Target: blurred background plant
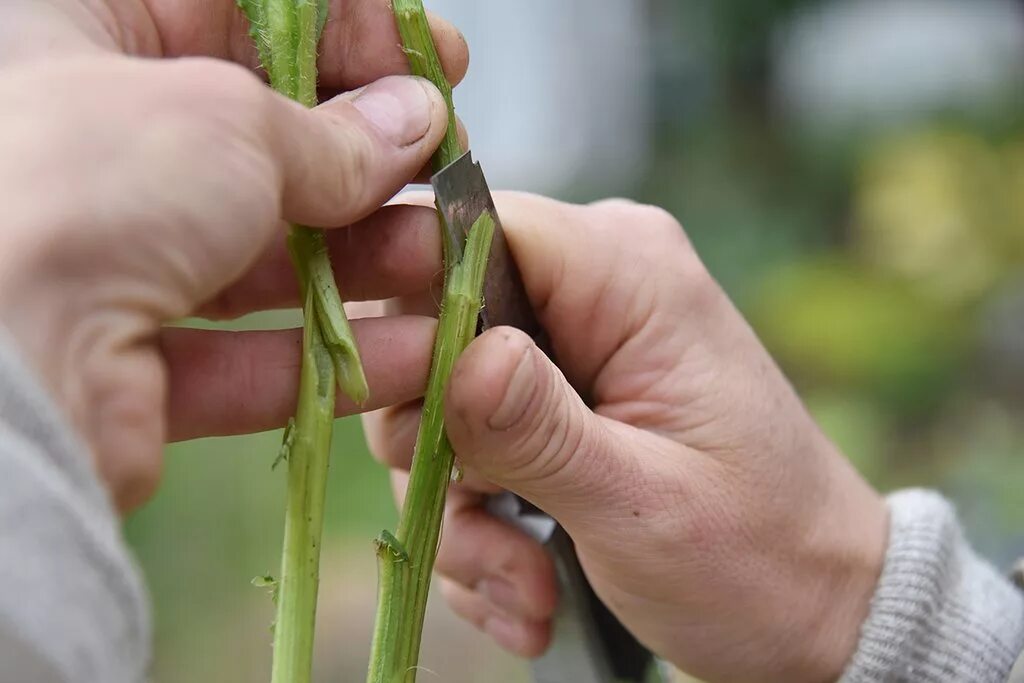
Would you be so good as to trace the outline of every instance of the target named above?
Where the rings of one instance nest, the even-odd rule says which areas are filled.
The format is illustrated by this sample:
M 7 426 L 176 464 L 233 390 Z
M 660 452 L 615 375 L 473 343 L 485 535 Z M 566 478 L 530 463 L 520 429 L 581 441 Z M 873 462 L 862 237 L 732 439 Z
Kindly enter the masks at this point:
M 535 190 L 576 201 L 617 193 L 664 206 L 679 217 L 711 270 L 751 320 L 825 428 L 869 479 L 883 491 L 910 485 L 934 486 L 956 499 L 975 545 L 1000 566 L 1024 553 L 1024 263 L 1024 2 L 989 0 L 526 0 L 510 5 L 459 0 L 435 0 L 428 5 L 464 28 L 473 51 L 473 69 L 455 97 L 494 186 Z M 280 433 L 169 446 L 164 485 L 155 501 L 128 521 L 128 533 L 150 582 L 157 617 L 158 682 L 266 680 L 269 672 L 272 605 L 249 580 L 276 568 L 285 479 L 270 470 Z M 385 471 L 368 457 L 356 419 L 340 422 L 331 473 L 316 666 L 318 681 L 362 680 L 369 645 L 376 581 L 371 538 L 396 520 Z M 422 664 L 441 682 L 527 681 L 526 667 L 460 625 L 439 602 L 431 607 Z M 240 320 L 235 326 L 291 326 L 298 320 L 289 313 Z

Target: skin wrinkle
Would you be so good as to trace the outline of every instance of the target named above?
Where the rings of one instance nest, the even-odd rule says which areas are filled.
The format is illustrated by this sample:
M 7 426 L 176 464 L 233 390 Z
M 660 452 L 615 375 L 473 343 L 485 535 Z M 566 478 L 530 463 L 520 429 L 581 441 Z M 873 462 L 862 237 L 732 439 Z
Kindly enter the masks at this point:
M 565 410 L 564 402 L 558 400 L 558 392 L 563 390 L 564 385 L 556 381 L 538 354 L 530 353 L 529 361 L 534 364 L 535 383 L 518 420 L 502 431 L 509 434 L 513 440 L 510 445 L 511 453 L 521 453 L 533 456 L 534 451 L 529 444 L 538 443 L 543 445 L 528 462 L 522 463 L 506 459 L 504 464 L 514 473 L 519 471 L 519 476 L 529 479 L 558 477 L 568 465 L 575 450 L 568 452 L 563 451 L 568 435 L 556 431 L 569 428 L 569 420 L 552 416 L 550 409 Z M 582 442 L 582 434 L 573 439 L 577 448 Z M 473 419 L 472 408 L 470 413 L 463 418 Z M 503 393 L 509 388 L 506 384 Z M 553 463 L 553 469 L 548 469 Z
M 626 310 L 632 319 L 624 322 L 618 343 L 613 346 L 604 358 L 598 361 L 595 368 L 607 368 L 621 352 L 623 347 L 633 339 L 640 336 L 643 330 L 647 330 L 656 309 L 655 304 L 656 299 L 655 290 L 649 285 L 631 286 L 627 283 L 615 282 L 615 277 L 602 277 L 599 293 L 593 297 L 594 309 L 590 314 L 592 318 L 600 320 L 617 317 L 610 316 L 604 311 L 605 307 L 618 311 Z M 638 254 L 634 256 L 647 267 L 624 267 L 613 264 L 607 267 L 614 273 L 619 272 L 631 273 L 657 271 L 655 266 L 656 260 L 643 259 L 643 254 Z M 597 372 L 588 385 L 587 393 L 593 393 L 595 404 L 604 403 L 599 392 L 602 372 Z M 614 298 L 608 294 L 613 291 L 622 292 L 630 292 L 632 296 L 629 305 L 614 305 L 606 300 Z M 639 304 L 636 299 L 637 293 L 648 293 L 647 298 Z M 624 252 L 614 251 L 620 259 Z
M 670 424 L 674 420 L 680 420 L 686 412 L 673 395 L 680 383 L 681 367 L 693 352 L 693 346 L 684 346 L 678 358 L 656 357 L 654 353 L 645 353 L 639 357 L 650 356 L 650 367 L 636 367 L 641 364 L 635 361 L 638 349 L 651 350 L 667 346 L 664 341 L 672 332 L 657 325 L 652 320 L 639 328 L 638 332 L 622 343 L 595 381 L 596 411 L 636 426 L 641 426 L 668 436 L 680 435 L 686 429 Z M 653 419 L 658 410 L 664 411 L 675 403 L 675 410 L 669 410 L 668 415 Z M 638 408 L 645 404 L 651 408 L 646 411 Z
M 349 21 L 339 22 L 328 21 L 325 25 L 322 40 L 325 44 L 341 45 L 339 65 L 352 63 L 356 56 L 359 41 L 354 39 L 359 35 L 352 32 L 353 27 L 361 27 L 365 31 L 365 17 L 356 9 L 353 16 L 348 17 Z M 366 8 L 366 5 L 359 5 L 358 7 Z
M 135 15 L 129 9 L 120 15 L 114 7 L 103 0 L 82 0 L 86 7 L 114 44 L 129 52 L 134 53 L 140 44 L 145 44 L 145 40 L 139 40 L 130 32 L 126 32 L 123 28 L 126 24 L 123 17 L 130 14 Z M 150 23 L 149 27 L 155 31 L 155 27 Z M 135 4 L 135 0 L 129 0 L 130 4 Z
M 628 320 L 624 321 L 619 318 L 618 325 L 619 329 L 613 338 L 614 340 L 602 357 L 595 359 L 582 379 L 582 386 L 586 388 L 580 393 L 589 397 L 592 393 L 596 378 L 600 376 L 600 369 L 606 367 L 610 360 L 616 356 L 624 344 L 628 342 L 637 332 L 639 326 L 636 322 L 631 326 Z M 610 292 L 624 289 L 620 283 L 614 283 L 612 277 L 601 279 L 597 293 L 594 297 L 590 309 L 581 322 L 587 329 L 599 329 L 598 322 L 610 318 L 606 313 L 610 310 L 622 310 L 619 306 L 615 305 L 608 301 Z
M 322 44 L 339 46 L 338 59 L 334 62 L 328 60 L 325 53 L 321 55 L 318 66 L 322 72 L 340 72 L 362 62 L 360 58 L 361 39 L 368 35 L 393 36 L 393 45 L 400 45 L 400 40 L 395 23 L 389 12 L 383 12 L 381 6 L 368 2 L 353 2 L 349 0 L 333 0 L 322 39 Z M 453 59 L 453 51 L 450 47 L 452 34 L 461 39 L 460 33 L 428 11 L 427 16 L 435 42 L 439 49 L 446 75 L 454 86 L 464 77 L 468 63 Z M 408 63 L 403 54 L 397 53 L 388 53 L 388 59 L 368 68 L 365 73 L 357 72 L 349 75 L 359 81 L 370 81 L 382 69 L 388 73 L 408 73 Z M 466 45 L 463 38 L 461 45 Z
M 298 330 L 284 330 L 243 332 L 201 331 L 177 328 L 164 331 L 163 350 L 176 381 L 172 385 L 170 412 L 172 420 L 172 439 L 177 440 L 204 435 L 228 435 L 281 427 L 293 413 L 301 335 Z M 421 394 L 426 384 L 426 371 L 436 320 L 409 317 L 403 320 L 363 320 L 352 323 L 357 339 L 362 344 L 371 390 L 369 408 Z M 214 372 L 245 374 L 253 384 L 247 392 L 249 399 L 244 406 L 238 406 L 232 375 L 218 375 Z M 336 409 L 340 415 L 356 412 L 350 400 L 339 398 Z M 227 355 L 235 362 L 218 365 L 217 353 Z
M 525 342 L 519 334 L 514 335 L 507 330 L 501 330 L 502 340 L 506 347 L 517 345 L 521 347 L 520 355 L 504 379 L 504 387 L 497 406 L 486 419 L 486 426 L 491 430 L 500 432 L 519 431 L 527 437 L 532 436 L 530 427 L 522 428 L 527 415 L 534 416 L 543 406 L 542 392 L 544 384 L 539 374 L 545 370 L 538 360 L 534 346 L 529 342 Z M 523 387 L 519 385 L 523 380 L 527 381 L 528 395 L 521 395 Z M 514 412 L 509 415 L 510 407 Z
M 587 429 L 577 421 L 563 415 L 568 410 L 566 396 L 561 397 L 551 397 L 545 402 L 544 407 L 555 409 L 537 413 L 540 423 L 536 429 L 531 431 L 530 438 L 543 444 L 529 464 L 533 466 L 531 477 L 557 482 L 566 477 L 568 472 L 578 469 L 582 454 L 588 451 L 589 442 Z M 564 384 L 558 383 L 548 389 L 549 394 L 567 394 Z
M 329 167 L 336 171 L 336 175 L 329 185 L 339 189 L 341 194 L 360 204 L 364 204 L 366 199 L 371 193 L 371 185 L 368 176 L 378 168 L 381 160 L 378 156 L 378 146 L 370 142 L 365 134 L 352 130 L 351 124 L 353 119 L 361 120 L 362 116 L 350 101 L 334 100 L 328 105 L 340 115 L 326 119 L 327 128 L 333 128 L 338 137 L 348 139 L 344 155 L 338 154 Z M 296 182 L 302 184 L 306 184 L 306 178 L 299 177 Z M 310 168 L 310 163 L 302 163 L 299 168 Z M 315 227 L 332 227 L 329 225 L 319 225 Z
M 715 364 L 708 360 L 689 361 L 694 356 L 700 357 L 706 345 L 699 340 L 685 346 L 671 367 L 664 368 L 658 365 L 638 371 L 631 359 L 636 357 L 637 352 L 655 347 L 667 337 L 652 331 L 653 323 L 644 330 L 652 330 L 648 335 L 639 335 L 628 341 L 619 351 L 623 359 L 619 370 L 617 359 L 612 359 L 599 380 L 603 396 L 596 412 L 651 431 L 669 438 L 684 438 L 689 445 L 700 445 L 700 440 L 694 436 L 706 427 L 712 427 L 720 417 L 716 411 L 708 411 L 706 407 L 712 397 L 711 388 L 718 386 L 715 380 L 717 376 L 710 370 Z M 682 385 L 683 378 L 689 386 L 702 391 L 690 391 L 683 397 L 677 388 Z M 657 410 L 668 411 L 661 419 L 655 420 L 651 417 Z M 637 405 L 647 405 L 651 411 L 638 411 Z M 606 377 L 615 377 L 615 382 L 601 381 Z M 694 367 L 709 368 L 705 371 L 695 371 Z
M 638 518 L 633 516 L 633 510 L 641 510 L 640 523 L 645 524 L 649 521 L 646 492 L 638 500 L 631 497 L 634 492 L 645 491 L 644 481 L 645 473 L 638 459 L 627 453 L 616 453 L 614 449 L 620 435 L 616 433 L 623 425 L 609 425 L 606 421 L 600 420 L 588 427 L 583 446 L 576 450 L 572 482 L 587 482 L 588 486 L 579 488 L 580 496 L 567 507 L 588 509 L 587 520 L 565 520 L 573 528 L 588 528 L 598 529 L 612 522 L 624 522 L 629 525 L 636 525 Z M 600 500 L 603 504 L 595 509 L 594 500 Z M 571 500 L 562 495 L 562 503 Z M 626 491 L 626 499 L 621 498 Z

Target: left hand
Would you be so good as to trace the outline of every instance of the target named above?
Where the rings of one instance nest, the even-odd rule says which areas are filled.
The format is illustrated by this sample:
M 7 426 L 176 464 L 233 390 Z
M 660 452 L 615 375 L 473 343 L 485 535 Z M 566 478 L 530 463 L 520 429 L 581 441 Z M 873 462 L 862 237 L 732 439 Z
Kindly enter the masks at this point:
M 235 0 L 5 0 L 0 3 L 0 199 L 5 225 L 0 234 L 0 320 L 92 452 L 97 469 L 122 510 L 140 504 L 155 490 L 164 440 L 255 431 L 281 426 L 295 407 L 300 331 L 232 333 L 160 328 L 185 315 L 224 317 L 297 304 L 298 289 L 283 243 L 284 219 L 317 227 L 351 226 L 328 237 L 344 294 L 358 299 L 397 295 L 433 276 L 402 259 L 419 241 L 434 244 L 438 221 L 430 209 L 377 208 L 425 167 L 448 122 L 439 93 L 424 81 L 405 76 L 407 66 L 386 0 L 334 1 L 320 56 L 321 84 L 326 91 L 354 90 L 309 111 L 271 91 L 252 73 L 257 59 Z M 414 398 L 424 386 L 434 322 L 409 316 L 353 325 L 362 348 L 374 406 Z M 466 46 L 453 26 L 434 19 L 435 38 L 450 78 L 457 83 L 466 70 Z M 339 412 L 354 412 L 353 404 L 339 399 Z

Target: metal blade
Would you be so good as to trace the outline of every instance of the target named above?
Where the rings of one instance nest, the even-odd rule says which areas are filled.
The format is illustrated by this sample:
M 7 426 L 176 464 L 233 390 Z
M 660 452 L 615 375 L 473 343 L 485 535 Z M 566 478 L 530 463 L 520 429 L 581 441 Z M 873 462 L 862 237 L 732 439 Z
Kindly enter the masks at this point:
M 554 619 L 551 645 L 543 657 L 531 663 L 535 683 L 653 683 L 660 678 L 653 657 L 617 620 L 594 593 L 580 567 L 571 539 L 553 519 L 527 501 L 507 492 L 490 498 L 486 508 L 494 515 L 509 522 L 542 543 L 554 560 L 559 588 L 559 607 Z M 543 351 L 553 359 L 549 341 L 530 304 L 519 270 L 512 257 L 490 192 L 479 164 L 474 162 L 468 152 L 432 177 L 436 203 L 444 224 L 446 257 L 460 259 L 467 232 L 486 210 L 496 223 L 484 287 L 484 301 L 480 330 L 506 325 L 515 327 L 529 334 Z
M 444 222 L 448 250 L 460 259 L 466 234 L 478 217 L 487 210 L 496 223 L 484 286 L 484 307 L 481 314 L 481 329 L 503 326 L 513 326 L 529 334 L 547 354 L 550 350 L 546 336 L 530 305 L 519 271 L 510 254 L 507 242 L 485 178 L 479 163 L 473 161 L 471 152 L 468 152 L 433 176 L 431 182 L 435 192 L 435 200 Z

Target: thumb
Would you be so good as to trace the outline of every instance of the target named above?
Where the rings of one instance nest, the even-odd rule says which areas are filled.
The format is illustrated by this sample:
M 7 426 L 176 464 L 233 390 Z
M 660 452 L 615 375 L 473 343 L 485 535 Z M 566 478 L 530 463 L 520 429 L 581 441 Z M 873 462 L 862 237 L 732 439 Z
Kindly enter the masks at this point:
M 583 516 L 592 522 L 594 515 L 594 500 L 613 497 L 630 465 L 628 451 L 620 446 L 618 437 L 583 402 L 561 373 L 526 334 L 513 328 L 503 327 L 489 330 L 471 344 L 457 362 L 448 385 L 446 400 L 447 433 L 459 460 L 489 480 L 526 498 L 568 527 Z

